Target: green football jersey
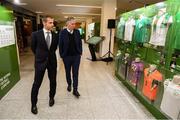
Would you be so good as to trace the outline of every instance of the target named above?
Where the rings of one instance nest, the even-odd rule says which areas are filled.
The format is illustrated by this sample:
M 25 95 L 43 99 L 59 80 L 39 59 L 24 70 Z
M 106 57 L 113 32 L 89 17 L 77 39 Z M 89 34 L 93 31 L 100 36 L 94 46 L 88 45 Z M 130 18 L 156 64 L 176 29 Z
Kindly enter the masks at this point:
M 122 40 L 124 39 L 124 34 L 125 26 L 125 22 L 124 18 L 121 18 L 118 24 L 116 33 L 116 37 Z
M 175 24 L 175 30 L 174 30 L 176 34 L 175 33 L 175 37 L 174 48 L 179 49 L 180 49 L 180 11 L 176 14 L 175 18 L 175 22 L 176 26 Z
M 142 18 L 137 20 L 136 19 L 136 24 L 134 36 L 134 40 L 139 43 L 144 43 L 149 41 L 150 36 L 150 32 L 151 20 L 149 18 L 145 17 Z

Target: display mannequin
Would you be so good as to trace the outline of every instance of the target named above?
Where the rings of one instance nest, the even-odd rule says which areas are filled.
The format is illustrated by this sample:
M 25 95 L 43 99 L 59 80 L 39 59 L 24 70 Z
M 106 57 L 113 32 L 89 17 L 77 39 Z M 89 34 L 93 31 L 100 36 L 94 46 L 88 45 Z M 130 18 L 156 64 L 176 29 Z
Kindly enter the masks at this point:
M 115 59 L 115 67 L 117 72 L 119 70 L 119 66 L 120 62 L 122 59 L 122 52 L 119 50 L 118 49 Z
M 129 63 L 130 61 L 130 57 L 129 53 L 125 53 L 124 61 L 125 65 L 125 80 L 126 80 L 128 72 Z
M 129 60 L 129 53 L 125 53 L 124 59 L 124 63 L 127 64 Z
M 157 66 L 155 64 L 151 64 L 148 71 L 148 74 L 150 74 L 156 70 L 157 70 Z
M 160 109 L 164 112 L 173 119 L 180 119 L 180 115 L 179 117 L 180 113 L 180 75 L 174 75 L 173 79 L 171 81 L 165 80 L 164 85 L 164 92 L 160 108 L 162 108 Z
M 156 98 L 156 96 L 158 88 L 159 82 L 163 81 L 162 80 L 162 75 L 157 69 L 156 65 L 152 64 L 151 63 L 150 67 L 145 69 L 144 72 L 144 82 L 143 89 L 143 93 L 147 98 L 151 100 L 151 102 L 155 102 L 154 101 Z
M 172 82 L 177 85 L 180 85 L 180 75 L 174 75 Z
M 122 63 L 120 67 L 121 72 L 123 79 L 125 79 L 126 80 L 129 68 L 130 62 L 130 57 L 129 53 L 125 53 L 123 57 L 122 58 L 122 62 L 121 60 Z
M 144 64 L 142 63 L 140 58 L 138 57 L 136 58 L 135 59 L 132 63 L 131 66 L 132 74 L 130 79 L 132 84 L 135 86 L 136 86 L 137 89 L 137 85 L 140 79 L 144 68 Z
M 176 67 L 176 56 L 173 56 L 171 61 L 170 64 L 170 71 L 173 72 L 174 72 L 174 70 Z

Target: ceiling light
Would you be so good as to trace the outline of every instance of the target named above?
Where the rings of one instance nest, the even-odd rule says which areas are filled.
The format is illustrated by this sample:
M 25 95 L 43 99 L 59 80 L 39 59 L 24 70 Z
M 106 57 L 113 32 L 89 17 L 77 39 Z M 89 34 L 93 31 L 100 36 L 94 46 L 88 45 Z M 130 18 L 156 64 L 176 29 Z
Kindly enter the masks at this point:
M 22 3 L 18 0 L 14 0 L 14 4 L 19 5 L 27 5 L 27 3 Z
M 18 0 L 14 0 L 15 5 L 16 4 L 19 4 L 21 2 Z
M 27 5 L 27 3 L 19 3 L 16 5 L 21 5 L 24 6 L 22 5 Z
M 92 6 L 80 5 L 72 5 L 60 4 L 55 5 L 59 7 L 65 6 L 63 7 L 79 7 L 92 8 L 103 8 L 100 6 Z
M 89 15 L 100 16 L 102 14 L 90 13 L 61 13 L 63 14 L 67 14 L 80 15 Z
M 42 14 L 44 12 L 38 11 L 35 12 L 38 14 Z
M 73 17 L 76 18 L 87 18 L 85 17 Z

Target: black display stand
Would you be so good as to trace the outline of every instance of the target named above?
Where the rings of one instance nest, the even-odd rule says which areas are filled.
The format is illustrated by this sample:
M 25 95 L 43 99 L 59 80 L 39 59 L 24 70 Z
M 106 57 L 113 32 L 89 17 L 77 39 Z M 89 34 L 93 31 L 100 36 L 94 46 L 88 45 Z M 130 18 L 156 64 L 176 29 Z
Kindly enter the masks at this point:
M 98 61 L 97 60 L 95 52 L 95 45 L 90 44 L 88 45 L 91 55 L 92 59 L 90 60 L 94 61 Z
M 108 21 L 107 28 L 110 29 L 110 34 L 109 47 L 108 52 L 104 55 L 102 56 L 102 60 L 106 62 L 107 62 L 108 65 L 108 61 L 109 62 L 113 61 L 113 57 L 112 59 L 111 54 L 114 58 L 114 55 L 111 51 L 111 39 L 112 33 L 112 29 L 115 28 L 115 19 L 108 19 Z M 108 56 L 105 58 L 103 57 Z
M 103 40 L 105 39 L 102 37 L 94 36 L 92 37 L 91 38 L 87 40 L 87 42 L 89 45 L 88 46 L 90 51 L 91 57 L 92 59 L 88 58 L 86 59 L 93 61 L 99 61 L 99 58 L 98 60 L 95 53 L 96 45 L 98 44 Z
M 109 62 L 113 61 L 113 57 L 112 59 L 111 54 L 114 58 L 114 54 L 111 52 L 110 48 L 111 50 L 111 40 L 112 32 L 112 28 L 110 28 L 110 34 L 109 47 L 108 52 L 104 55 L 102 56 L 102 60 L 108 63 Z M 104 57 L 108 55 L 108 57 L 104 58 Z

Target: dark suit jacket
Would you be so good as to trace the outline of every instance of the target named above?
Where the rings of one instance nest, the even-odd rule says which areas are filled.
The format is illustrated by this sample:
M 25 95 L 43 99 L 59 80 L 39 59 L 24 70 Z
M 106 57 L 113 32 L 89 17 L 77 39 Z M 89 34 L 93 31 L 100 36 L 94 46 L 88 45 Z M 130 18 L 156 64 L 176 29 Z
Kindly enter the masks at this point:
M 67 56 L 68 49 L 69 45 L 69 40 L 68 33 L 67 29 L 63 29 L 60 33 L 59 38 L 59 48 L 60 56 L 63 58 Z M 78 53 L 80 56 L 82 53 L 82 40 L 81 39 L 79 30 L 74 29 L 74 31 L 75 41 Z
M 35 56 L 35 68 L 39 69 L 43 69 L 42 70 L 46 68 L 47 67 L 47 63 L 54 69 L 56 69 L 57 65 L 57 61 L 55 52 L 57 48 L 58 42 L 58 35 L 54 33 L 52 33 L 52 39 L 50 49 L 48 49 L 48 47 L 46 43 L 44 34 L 43 30 L 38 30 L 40 31 L 34 32 L 32 34 L 32 41 L 31 48 Z

